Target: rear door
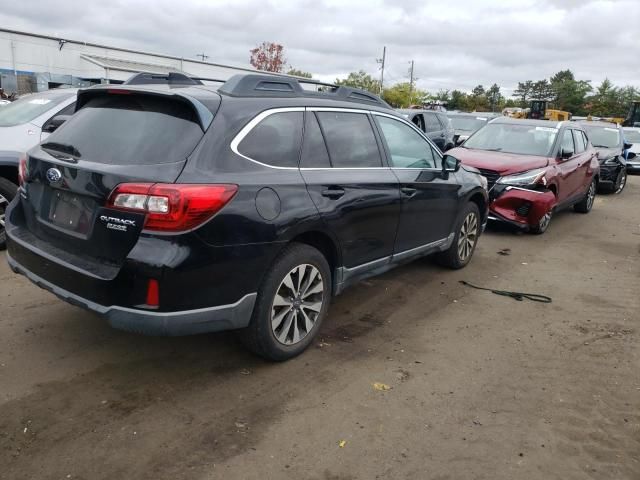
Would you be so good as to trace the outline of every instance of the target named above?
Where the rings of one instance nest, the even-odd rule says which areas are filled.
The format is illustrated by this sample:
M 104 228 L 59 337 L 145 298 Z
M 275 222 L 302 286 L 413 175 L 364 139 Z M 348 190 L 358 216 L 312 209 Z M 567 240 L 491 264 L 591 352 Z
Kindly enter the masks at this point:
M 383 165 L 379 146 L 368 113 L 356 110 L 324 109 L 308 109 L 306 113 L 306 121 L 300 169 L 310 195 L 324 221 L 340 243 L 344 266 L 350 269 L 373 262 L 385 263 L 392 254 L 400 209 L 398 181 L 389 168 Z
M 445 145 L 446 135 L 443 127 L 436 116 L 435 112 L 425 112 L 424 116 L 425 120 L 426 130 L 427 135 L 436 145 L 441 151 L 444 151 Z
M 405 122 L 389 116 L 373 114 L 382 135 L 390 166 L 399 180 L 402 204 L 400 220 L 395 246 L 395 255 L 421 248 L 427 248 L 446 239 L 453 229 L 453 223 L 457 215 L 459 186 L 455 181 L 455 177 L 451 175 L 444 179 L 442 175 L 440 155 L 423 136 Z
M 595 155 L 595 150 L 588 148 L 588 144 L 585 133 L 580 130 L 572 129 L 574 139 L 575 151 L 578 160 L 576 181 L 577 189 L 576 193 L 585 192 L 590 184 L 592 179 L 590 172 L 590 167 L 591 161 Z
M 120 183 L 172 183 L 178 177 L 189 155 L 205 134 L 194 108 L 185 102 L 166 96 L 135 93 L 126 90 L 122 93 L 110 93 L 106 91 L 93 95 L 72 118 L 29 154 L 27 181 L 21 198 L 24 214 L 24 223 L 15 235 L 22 235 L 27 243 L 36 243 L 45 249 L 83 259 L 83 269 L 90 269 L 88 260 L 99 259 L 113 265 L 119 265 L 135 244 L 142 229 L 145 218 L 143 214 L 105 208 L 109 194 Z

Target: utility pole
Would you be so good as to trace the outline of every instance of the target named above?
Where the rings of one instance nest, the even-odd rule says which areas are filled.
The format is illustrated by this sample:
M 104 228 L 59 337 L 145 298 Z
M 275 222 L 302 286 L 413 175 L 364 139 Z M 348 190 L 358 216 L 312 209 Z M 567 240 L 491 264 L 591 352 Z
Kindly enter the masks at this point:
M 410 69 L 409 71 L 410 75 L 409 96 L 409 103 L 412 104 L 413 87 L 414 79 L 414 62 L 413 59 L 410 63 Z
M 383 54 L 381 59 L 376 59 L 377 63 L 381 64 L 381 68 L 380 87 L 380 95 L 382 95 L 383 91 L 384 73 L 386 57 L 386 46 L 384 46 L 383 49 Z
M 204 54 L 205 53 L 200 53 L 202 54 L 196 54 L 196 57 L 201 57 L 201 61 L 203 61 L 204 62 L 207 58 L 208 60 L 209 56 Z

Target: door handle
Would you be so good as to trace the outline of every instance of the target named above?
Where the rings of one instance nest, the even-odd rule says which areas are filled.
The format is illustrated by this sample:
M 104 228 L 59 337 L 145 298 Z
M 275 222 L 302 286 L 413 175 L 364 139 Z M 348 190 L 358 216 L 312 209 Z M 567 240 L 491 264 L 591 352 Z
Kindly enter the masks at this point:
M 337 199 L 341 197 L 345 194 L 345 190 L 341 188 L 337 187 L 330 187 L 330 188 L 323 190 L 321 193 L 322 196 L 332 199 Z
M 412 197 L 417 193 L 417 189 L 409 187 L 401 187 L 400 191 L 407 197 L 411 198 Z
M 440 136 L 441 137 L 445 138 L 443 137 L 445 137 L 445 133 L 441 133 Z

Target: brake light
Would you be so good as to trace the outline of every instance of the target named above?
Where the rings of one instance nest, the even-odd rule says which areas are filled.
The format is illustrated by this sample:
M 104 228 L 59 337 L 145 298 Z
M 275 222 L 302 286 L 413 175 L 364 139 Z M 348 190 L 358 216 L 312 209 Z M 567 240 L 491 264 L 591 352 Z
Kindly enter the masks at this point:
M 118 94 L 123 95 L 121 94 L 128 95 L 133 93 L 133 92 L 129 90 L 123 89 L 119 89 L 109 88 L 111 89 L 107 89 L 107 93 L 110 94 Z
M 200 225 L 209 219 L 219 211 L 230 201 L 237 191 L 237 185 L 229 184 L 157 184 L 125 183 L 117 186 L 111 193 L 107 202 L 108 207 L 117 209 L 146 213 L 144 228 L 148 230 L 167 232 L 177 232 L 190 230 Z
M 28 175 L 27 162 L 27 158 L 26 154 L 24 154 L 20 157 L 19 161 L 18 172 L 18 176 L 19 186 L 23 186 L 27 179 Z

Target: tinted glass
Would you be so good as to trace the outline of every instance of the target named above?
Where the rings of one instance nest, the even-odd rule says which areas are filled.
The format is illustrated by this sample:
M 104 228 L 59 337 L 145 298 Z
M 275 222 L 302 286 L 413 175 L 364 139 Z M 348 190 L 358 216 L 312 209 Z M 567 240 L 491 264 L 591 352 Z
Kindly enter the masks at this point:
M 265 164 L 281 167 L 297 167 L 300 151 L 302 136 L 303 112 L 283 112 L 269 115 L 250 131 L 248 135 L 240 142 L 238 149 L 240 153 L 250 158 Z
M 6 127 L 20 125 L 31 121 L 68 99 L 76 95 L 75 91 L 71 92 L 67 91 L 62 91 L 53 93 L 49 92 L 37 94 L 31 94 L 23 97 L 5 106 L 0 109 L 0 127 Z
M 368 118 L 365 114 L 334 112 L 318 112 L 318 118 L 324 134 L 333 167 L 349 168 L 358 167 L 380 167 L 382 164 L 380 155 L 372 128 Z
M 422 114 L 417 114 L 412 118 L 412 122 L 422 131 L 424 132 L 425 130 L 425 125 L 424 118 Z
M 58 130 L 48 137 L 44 145 L 54 143 L 65 144 L 74 148 L 84 160 L 101 163 L 122 165 L 137 164 L 158 164 L 184 161 L 204 134 L 197 122 L 194 111 L 184 103 L 152 96 L 131 95 L 104 95 L 90 100 Z
M 580 153 L 584 152 L 586 148 L 583 139 L 582 132 L 581 132 L 577 130 L 573 130 L 574 141 L 575 147 L 575 151 L 576 153 Z
M 584 127 L 587 131 L 592 144 L 595 147 L 613 148 L 614 147 L 621 146 L 619 129 L 611 127 L 588 127 Z
M 640 143 L 640 131 L 632 130 L 626 130 L 624 131 L 624 135 L 625 141 L 626 141 L 630 143 Z
M 377 120 L 380 126 L 388 147 L 390 153 L 392 166 L 398 168 L 435 168 L 436 164 L 432 149 L 427 141 L 420 135 L 410 127 L 399 121 L 386 117 L 377 116 Z
M 316 116 L 313 112 L 307 112 L 306 117 L 306 121 L 303 144 L 302 155 L 300 166 L 304 168 L 325 168 L 331 166 L 327 150 Z
M 468 148 L 484 150 L 497 151 L 527 155 L 548 156 L 555 141 L 558 131 L 557 129 L 550 127 L 528 125 L 524 123 L 512 124 L 490 123 L 479 130 L 465 142 L 464 148 Z
M 573 137 L 572 132 L 570 129 L 566 129 L 563 134 L 560 148 L 565 151 L 575 152 Z
M 436 114 L 430 113 L 424 115 L 425 119 L 426 126 L 426 130 L 427 132 L 431 132 L 438 131 L 443 129 L 440 123 L 437 119 L 435 115 Z

